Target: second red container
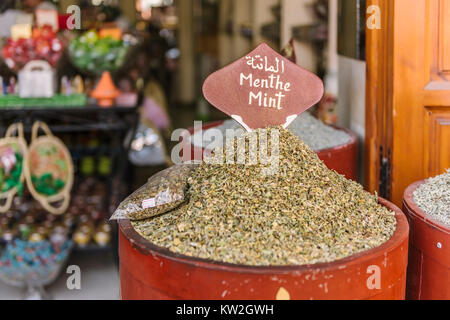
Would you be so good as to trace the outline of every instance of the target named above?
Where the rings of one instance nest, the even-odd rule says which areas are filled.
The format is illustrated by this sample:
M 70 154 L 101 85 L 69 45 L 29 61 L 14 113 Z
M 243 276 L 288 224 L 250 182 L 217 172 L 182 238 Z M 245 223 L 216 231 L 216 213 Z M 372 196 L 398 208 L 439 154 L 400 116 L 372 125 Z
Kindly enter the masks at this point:
M 407 293 L 407 298 L 414 300 L 450 300 L 450 228 L 428 217 L 415 203 L 413 193 L 424 181 L 420 181 L 410 186 L 405 192 L 403 202 L 404 211 L 408 218 L 410 226 L 410 249 L 408 270 Z

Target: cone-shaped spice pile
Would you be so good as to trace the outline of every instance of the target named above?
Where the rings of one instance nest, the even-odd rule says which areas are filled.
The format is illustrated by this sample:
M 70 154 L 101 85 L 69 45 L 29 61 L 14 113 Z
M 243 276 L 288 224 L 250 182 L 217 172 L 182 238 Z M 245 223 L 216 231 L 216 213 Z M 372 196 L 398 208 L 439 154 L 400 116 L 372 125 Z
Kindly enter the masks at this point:
M 268 167 L 264 165 L 220 165 L 204 164 L 195 171 L 189 180 L 189 201 L 178 209 L 162 216 L 132 223 L 140 234 L 156 245 L 168 248 L 173 252 L 190 256 L 230 263 L 257 266 L 299 265 L 334 261 L 379 246 L 391 238 L 396 228 L 395 214 L 378 204 L 376 197 L 364 191 L 361 186 L 328 169 L 308 147 L 290 132 L 281 128 L 272 128 L 268 131 L 279 130 L 279 168 L 273 175 L 265 175 L 260 173 Z M 247 133 L 238 139 L 247 139 Z

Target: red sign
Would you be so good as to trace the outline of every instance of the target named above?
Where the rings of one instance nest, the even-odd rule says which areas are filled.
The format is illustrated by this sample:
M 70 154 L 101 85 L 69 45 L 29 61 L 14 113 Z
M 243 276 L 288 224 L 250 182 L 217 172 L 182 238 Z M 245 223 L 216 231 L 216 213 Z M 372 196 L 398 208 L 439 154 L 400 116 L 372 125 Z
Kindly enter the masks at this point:
M 204 83 L 203 92 L 206 99 L 213 105 L 239 122 L 249 131 L 259 128 L 282 125 L 286 127 L 294 121 L 299 115 L 319 102 L 325 92 L 321 79 L 312 73 L 302 68 L 283 57 L 264 43 L 249 54 L 228 66 L 210 75 Z

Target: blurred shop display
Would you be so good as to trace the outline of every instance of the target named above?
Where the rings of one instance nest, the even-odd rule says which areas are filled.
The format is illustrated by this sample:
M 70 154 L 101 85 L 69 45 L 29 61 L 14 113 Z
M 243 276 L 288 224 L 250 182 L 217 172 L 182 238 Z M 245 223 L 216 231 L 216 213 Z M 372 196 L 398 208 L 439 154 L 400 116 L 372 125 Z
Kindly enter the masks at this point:
M 176 41 L 177 17 L 171 1 L 142 1 L 144 12 L 136 11 L 136 21 L 128 19 L 119 1 L 92 1 L 80 0 L 81 28 L 71 30 L 67 25 L 70 15 L 56 9 L 58 4 L 49 8 L 30 8 L 14 1 L 0 3 L 0 25 L 2 29 L 0 44 L 0 134 L 5 137 L 0 142 L 0 211 L 4 212 L 0 217 L 0 280 L 10 285 L 24 288 L 24 299 L 42 299 L 51 298 L 43 288 L 54 282 L 64 266 L 72 251 L 93 252 L 108 250 L 117 252 L 116 225 L 107 220 L 132 187 L 134 166 L 163 166 L 170 163 L 164 141 L 171 127 L 169 108 L 173 77 L 180 54 Z M 149 17 L 144 14 L 149 10 L 153 13 Z M 34 127 L 35 122 L 39 124 L 40 130 Z

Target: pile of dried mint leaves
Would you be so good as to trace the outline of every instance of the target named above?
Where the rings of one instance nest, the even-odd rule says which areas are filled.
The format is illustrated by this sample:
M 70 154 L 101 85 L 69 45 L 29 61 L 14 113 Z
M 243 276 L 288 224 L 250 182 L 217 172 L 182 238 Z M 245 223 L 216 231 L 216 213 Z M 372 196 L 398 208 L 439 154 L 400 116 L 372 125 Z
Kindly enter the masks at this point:
M 395 214 L 377 203 L 377 198 L 364 191 L 361 186 L 328 169 L 315 153 L 290 132 L 281 128 L 268 128 L 268 132 L 279 129 L 279 170 L 273 175 L 261 175 L 264 165 L 220 165 L 202 164 L 189 179 L 189 201 L 173 211 L 155 218 L 131 222 L 138 233 L 156 245 L 167 248 L 174 253 L 228 263 L 256 266 L 267 266 L 300 265 L 334 261 L 381 245 L 391 238 L 396 228 Z M 238 139 L 246 139 L 247 133 Z
M 450 227 L 450 169 L 442 175 L 429 179 L 415 190 L 414 194 L 414 200 L 421 209 L 432 218 Z

